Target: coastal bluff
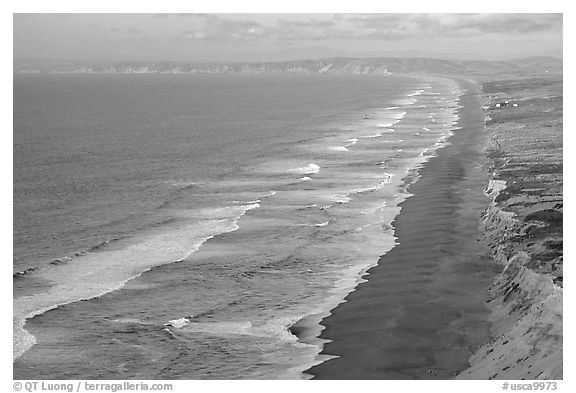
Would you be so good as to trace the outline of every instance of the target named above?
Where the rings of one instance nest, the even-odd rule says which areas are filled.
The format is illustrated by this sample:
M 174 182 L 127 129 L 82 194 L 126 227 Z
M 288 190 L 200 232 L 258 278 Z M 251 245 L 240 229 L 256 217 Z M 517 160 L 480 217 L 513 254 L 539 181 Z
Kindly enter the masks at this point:
M 494 260 L 505 268 L 490 289 L 491 332 L 494 339 L 480 348 L 469 360 L 471 367 L 459 374 L 458 379 L 563 379 L 563 304 L 563 239 L 562 114 L 563 110 L 562 79 L 551 77 L 534 77 L 526 79 L 501 80 L 483 83 L 486 119 L 485 129 L 492 143 L 487 151 L 488 168 L 493 174 L 486 191 L 492 200 L 481 219 L 484 246 Z
M 350 75 L 430 74 L 449 76 L 460 76 L 480 80 L 501 79 L 507 76 L 522 77 L 538 74 L 562 75 L 562 60 L 551 57 L 534 57 L 504 61 L 464 60 L 452 60 L 414 57 L 410 58 L 384 57 L 364 58 L 335 57 L 331 58 L 274 62 L 203 63 L 185 62 L 137 62 L 133 61 L 100 63 L 90 63 L 38 60 L 15 59 L 13 69 L 15 74 L 250 74 L 305 74 Z

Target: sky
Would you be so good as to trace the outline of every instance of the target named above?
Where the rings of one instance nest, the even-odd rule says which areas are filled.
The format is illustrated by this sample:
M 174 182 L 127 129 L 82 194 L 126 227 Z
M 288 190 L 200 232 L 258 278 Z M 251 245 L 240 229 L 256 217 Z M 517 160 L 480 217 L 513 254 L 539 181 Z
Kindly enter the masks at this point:
M 13 14 L 13 50 L 15 59 L 33 59 L 100 62 L 133 61 L 237 62 L 254 61 L 276 61 L 337 56 L 364 57 L 384 56 L 500 60 L 533 56 L 549 56 L 562 57 L 563 14 L 383 14 L 244 14 Z

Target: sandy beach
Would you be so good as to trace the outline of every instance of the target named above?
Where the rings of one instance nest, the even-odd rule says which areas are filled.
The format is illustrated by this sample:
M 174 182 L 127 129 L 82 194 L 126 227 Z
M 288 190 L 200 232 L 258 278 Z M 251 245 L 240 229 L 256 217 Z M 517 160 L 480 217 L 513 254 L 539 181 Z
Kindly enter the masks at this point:
M 318 379 L 562 379 L 563 329 L 563 279 L 562 112 L 562 81 L 560 77 L 537 75 L 522 79 L 483 80 L 482 85 L 459 82 L 467 92 L 461 97 L 460 130 L 450 139 L 451 145 L 443 149 L 420 171 L 421 179 L 408 189 L 414 196 L 405 201 L 394 224 L 399 245 L 381 259 L 358 288 L 321 323 L 326 327 L 320 337 L 332 341 L 325 345 L 323 354 L 337 356 L 307 371 Z
M 444 379 L 453 377 L 466 368 L 468 358 L 490 336 L 486 301 L 488 297 L 487 289 L 501 268 L 484 257 L 478 240 L 480 236 L 477 220 L 488 200 L 483 191 L 488 177 L 481 167 L 488 138 L 482 131 L 484 119 L 479 94 L 479 85 L 461 81 L 461 88 L 465 91 L 460 100 L 459 128 L 450 139 L 451 145 L 441 149 L 419 172 L 422 177 L 407 190 L 414 195 L 401 204 L 402 211 L 393 224 L 398 244 L 393 250 L 381 258 L 378 265 L 368 271 L 367 282 L 361 284 L 322 323 L 326 328 L 320 337 L 333 341 L 325 345 L 323 354 L 339 356 L 312 368 L 308 372 L 319 379 Z

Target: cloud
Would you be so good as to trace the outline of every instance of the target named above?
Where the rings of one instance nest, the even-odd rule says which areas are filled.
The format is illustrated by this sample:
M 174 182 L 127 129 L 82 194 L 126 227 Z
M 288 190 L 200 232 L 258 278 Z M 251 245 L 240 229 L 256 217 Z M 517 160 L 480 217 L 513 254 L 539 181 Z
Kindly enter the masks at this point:
M 370 14 L 368 15 L 351 15 L 346 20 L 353 30 L 357 32 L 356 36 L 360 36 L 376 38 L 420 38 L 433 36 L 452 37 L 496 33 L 513 34 L 536 33 L 555 30 L 562 31 L 562 14 L 556 14 Z
M 407 39 L 424 39 L 440 37 L 457 37 L 490 34 L 501 34 L 518 35 L 553 31 L 562 32 L 562 14 L 344 14 L 336 14 L 327 19 L 312 18 L 305 20 L 294 20 L 278 19 L 273 24 L 264 25 L 255 21 L 231 19 L 211 14 L 184 14 L 188 17 L 193 16 L 201 23 L 196 27 L 187 29 L 181 34 L 182 38 L 193 40 L 222 41 L 247 41 L 263 38 L 268 38 L 283 41 L 343 39 L 348 40 L 386 40 L 391 41 Z
M 264 37 L 268 35 L 268 29 L 255 21 L 245 20 L 235 20 L 223 18 L 212 14 L 188 14 L 194 16 L 203 20 L 203 24 L 201 27 L 185 30 L 181 36 L 182 38 L 199 40 L 216 41 L 237 41 L 252 40 L 258 38 Z
M 336 38 L 341 35 L 342 31 L 337 27 L 335 22 L 331 20 L 320 20 L 316 19 L 302 20 L 287 20 L 279 19 L 274 26 L 269 29 L 269 35 L 273 38 L 280 40 L 321 40 L 333 38 Z
M 135 35 L 143 33 L 143 31 L 142 29 L 134 28 L 118 29 L 120 28 L 113 28 L 109 30 L 114 33 L 126 34 Z
M 563 23 L 562 14 L 499 14 L 490 18 L 477 17 L 475 21 L 471 21 L 471 25 L 478 29 L 479 32 L 502 32 L 515 34 L 530 33 L 534 33 L 548 31 L 561 31 Z

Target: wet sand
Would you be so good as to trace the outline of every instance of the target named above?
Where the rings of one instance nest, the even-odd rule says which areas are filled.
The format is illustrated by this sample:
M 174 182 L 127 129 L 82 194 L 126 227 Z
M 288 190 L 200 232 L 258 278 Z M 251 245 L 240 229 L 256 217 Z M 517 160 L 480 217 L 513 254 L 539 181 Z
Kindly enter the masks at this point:
M 421 178 L 408 189 L 413 196 L 401 203 L 402 211 L 393 223 L 399 244 L 387 254 L 381 257 L 378 266 L 368 270 L 367 281 L 359 285 L 321 324 L 326 327 L 319 338 L 333 340 L 324 346 L 322 354 L 339 356 L 311 368 L 306 372 L 318 379 L 449 379 L 468 367 L 468 359 L 473 352 L 489 340 L 488 288 L 501 268 L 483 255 L 479 240 L 480 234 L 478 219 L 488 200 L 483 190 L 488 181 L 486 171 L 481 167 L 485 161 L 484 151 L 489 139 L 483 130 L 484 118 L 478 87 L 462 80 L 461 87 L 467 90 L 460 99 L 459 127 L 450 139 L 451 145 L 442 149 L 420 170 Z

